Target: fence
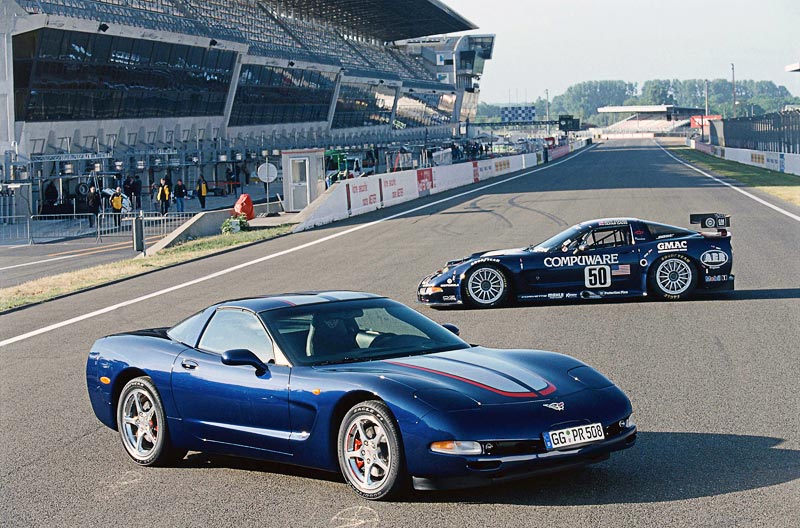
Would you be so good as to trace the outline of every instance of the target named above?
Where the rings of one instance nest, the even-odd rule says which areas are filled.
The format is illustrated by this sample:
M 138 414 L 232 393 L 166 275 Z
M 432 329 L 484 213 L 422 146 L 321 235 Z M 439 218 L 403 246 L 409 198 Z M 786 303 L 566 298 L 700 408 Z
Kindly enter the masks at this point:
M 37 241 L 48 241 L 92 238 L 97 239 L 97 229 L 95 225 L 95 217 L 91 214 L 66 214 L 62 215 L 34 215 L 30 217 L 30 227 L 29 240 L 32 244 Z
M 793 110 L 756 116 L 710 121 L 710 135 L 711 143 L 716 146 L 755 150 L 767 152 L 780 152 L 788 154 L 800 154 L 800 111 Z
M 27 243 L 30 239 L 30 217 L 26 216 L 0 216 L 0 243 L 4 244 L 17 243 Z
M 165 216 L 155 212 L 140 212 L 143 223 L 143 236 L 148 237 L 163 237 L 197 214 L 198 213 L 169 213 Z M 107 238 L 131 238 L 134 218 L 140 216 L 139 212 L 119 213 L 102 213 L 98 215 L 98 237 L 100 241 Z

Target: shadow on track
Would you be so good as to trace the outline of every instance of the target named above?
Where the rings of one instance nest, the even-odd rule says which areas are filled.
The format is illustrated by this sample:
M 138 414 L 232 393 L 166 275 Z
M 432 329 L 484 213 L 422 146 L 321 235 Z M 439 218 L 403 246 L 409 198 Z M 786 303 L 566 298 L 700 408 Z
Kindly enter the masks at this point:
M 783 439 L 769 437 L 700 433 L 660 432 L 639 432 L 636 446 L 624 452 L 612 454 L 610 460 L 586 468 L 481 488 L 435 492 L 410 492 L 401 502 L 434 503 L 512 504 L 522 505 L 551 506 L 655 503 L 721 495 L 786 483 L 800 478 L 800 451 L 780 448 Z M 342 483 L 341 493 L 351 493 L 339 474 L 280 464 L 218 455 L 193 453 L 176 466 L 188 469 L 208 469 L 214 467 L 291 476 Z

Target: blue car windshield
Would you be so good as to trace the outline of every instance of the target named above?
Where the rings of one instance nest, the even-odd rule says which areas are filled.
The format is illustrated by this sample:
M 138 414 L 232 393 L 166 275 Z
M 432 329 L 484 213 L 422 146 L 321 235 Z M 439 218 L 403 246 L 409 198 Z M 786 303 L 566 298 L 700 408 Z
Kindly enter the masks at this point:
M 387 299 L 362 299 L 305 305 L 261 312 L 260 316 L 280 348 L 294 365 L 323 365 L 399 357 L 466 348 L 471 346 L 451 332 L 415 311 L 397 302 Z
M 549 252 L 555 249 L 561 249 L 563 245 L 568 245 L 575 241 L 582 231 L 580 226 L 576 225 L 566 230 L 561 232 L 554 236 L 537 245 L 530 247 L 529 250 L 536 252 Z

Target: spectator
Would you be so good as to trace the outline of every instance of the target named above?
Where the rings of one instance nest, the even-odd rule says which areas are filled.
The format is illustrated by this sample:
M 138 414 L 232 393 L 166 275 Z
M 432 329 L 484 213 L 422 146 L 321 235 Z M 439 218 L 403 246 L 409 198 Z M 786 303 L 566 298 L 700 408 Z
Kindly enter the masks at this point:
M 122 191 L 120 187 L 117 187 L 115 191 L 110 198 L 110 202 L 113 216 L 114 220 L 114 224 L 116 228 L 120 228 L 121 224 L 122 202 Z
M 89 219 L 90 227 L 94 227 L 96 217 L 99 212 L 100 208 L 100 196 L 96 189 L 95 185 L 91 185 L 89 191 L 87 195 L 87 204 L 89 211 L 90 215 Z
M 160 207 L 160 211 L 162 215 L 166 215 L 168 211 L 169 207 L 170 193 L 170 189 L 164 178 L 161 178 L 160 183 L 157 189 L 156 198 L 159 203 Z
M 52 181 L 50 181 L 46 187 L 44 192 L 45 198 L 46 203 L 52 206 L 58 201 L 58 197 L 59 193 Z
M 142 183 L 139 175 L 136 175 L 133 182 L 132 186 L 131 197 L 131 207 L 137 209 L 141 209 L 141 203 Z
M 207 184 L 203 176 L 200 176 L 195 188 L 195 195 L 197 196 L 201 206 L 201 209 L 205 209 L 206 201 L 206 197 L 208 190 Z
M 184 199 L 187 194 L 187 190 L 181 179 L 179 178 L 174 188 L 173 193 L 175 199 L 177 212 L 181 213 L 184 212 Z
M 122 187 L 122 191 L 127 197 L 131 198 L 133 190 L 133 180 L 132 178 L 129 174 L 126 179 L 125 179 Z

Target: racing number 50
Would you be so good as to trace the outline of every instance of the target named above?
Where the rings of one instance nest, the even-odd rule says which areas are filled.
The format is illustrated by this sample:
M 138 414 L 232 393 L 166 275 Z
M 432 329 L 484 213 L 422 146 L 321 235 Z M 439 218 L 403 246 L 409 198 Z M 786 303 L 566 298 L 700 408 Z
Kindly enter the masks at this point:
M 609 287 L 611 284 L 611 275 L 609 266 L 587 266 L 585 269 L 585 286 L 588 288 L 600 288 Z

